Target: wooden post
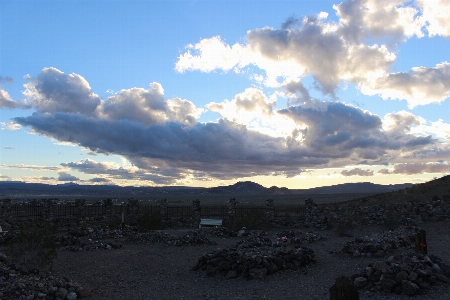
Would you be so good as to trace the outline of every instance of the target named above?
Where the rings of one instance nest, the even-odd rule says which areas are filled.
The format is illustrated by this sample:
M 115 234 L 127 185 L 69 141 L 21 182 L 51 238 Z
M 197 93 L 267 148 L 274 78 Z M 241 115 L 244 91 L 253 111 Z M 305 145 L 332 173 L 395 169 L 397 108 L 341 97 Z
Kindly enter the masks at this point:
M 357 288 L 352 284 L 348 277 L 342 276 L 338 278 L 337 277 L 335 284 L 329 289 L 330 293 L 330 300 L 359 300 L 359 292 Z
M 415 236 L 415 251 L 416 253 L 427 254 L 427 248 L 426 235 L 425 230 L 420 230 Z

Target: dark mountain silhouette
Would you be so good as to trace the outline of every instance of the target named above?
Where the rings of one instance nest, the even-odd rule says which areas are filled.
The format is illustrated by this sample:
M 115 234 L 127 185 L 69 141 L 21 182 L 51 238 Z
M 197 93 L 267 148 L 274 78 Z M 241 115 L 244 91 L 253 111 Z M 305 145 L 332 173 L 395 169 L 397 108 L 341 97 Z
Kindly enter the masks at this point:
M 267 188 L 259 184 L 250 181 L 238 182 L 232 185 L 209 188 L 188 187 L 180 186 L 152 187 L 142 187 L 107 185 L 81 185 L 74 183 L 68 183 L 55 185 L 51 185 L 38 183 L 29 183 L 13 181 L 2 181 L 0 184 L 0 197 L 9 194 L 37 194 L 105 194 L 115 194 L 128 195 L 151 194 L 155 195 L 162 194 L 171 194 L 175 195 L 182 194 L 200 194 L 223 195 L 257 195 L 302 194 L 324 194 L 347 193 L 385 193 L 411 187 L 414 185 L 409 183 L 389 185 L 380 185 L 367 182 L 361 183 L 350 183 L 307 189 L 290 189 L 283 187 L 274 186 Z

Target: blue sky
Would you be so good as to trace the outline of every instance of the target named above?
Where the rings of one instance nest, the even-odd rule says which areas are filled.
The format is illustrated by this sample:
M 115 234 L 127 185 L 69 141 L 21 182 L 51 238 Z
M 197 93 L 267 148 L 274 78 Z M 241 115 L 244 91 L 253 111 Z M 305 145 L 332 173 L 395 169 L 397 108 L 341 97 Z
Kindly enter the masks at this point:
M 267 186 L 277 185 L 292 188 L 306 188 L 340 183 L 369 181 L 383 184 L 426 181 L 450 173 L 450 29 L 448 1 L 378 1 L 372 0 L 334 1 L 0 1 L 0 180 L 16 180 L 54 184 L 68 182 L 87 184 L 216 186 L 249 179 Z

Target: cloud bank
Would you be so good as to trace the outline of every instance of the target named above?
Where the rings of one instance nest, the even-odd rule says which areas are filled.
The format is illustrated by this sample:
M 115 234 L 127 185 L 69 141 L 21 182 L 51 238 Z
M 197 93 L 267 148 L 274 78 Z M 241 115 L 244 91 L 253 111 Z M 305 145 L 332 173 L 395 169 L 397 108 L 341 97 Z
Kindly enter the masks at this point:
M 409 158 L 427 150 L 433 153 L 449 150 L 447 145 L 429 135 L 415 135 L 410 132 L 423 121 L 406 111 L 388 115 L 383 118 L 345 103 L 320 101 L 311 98 L 306 102 L 296 98 L 298 93 L 291 94 L 292 103 L 303 103 L 276 110 L 274 104 L 262 91 L 254 88 L 248 89 L 229 100 L 210 103 L 205 107 L 222 115 L 216 122 L 198 123 L 198 118 L 203 110 L 198 108 L 190 101 L 177 98 L 165 99 L 162 86 L 158 83 L 152 83 L 149 89 L 135 88 L 120 91 L 105 100 L 99 99 L 82 76 L 77 74 L 66 74 L 54 68 L 44 68 L 39 76 L 29 78 L 25 93 L 30 104 L 36 111 L 27 117 L 18 117 L 13 120 L 16 124 L 29 127 L 36 132 L 58 141 L 76 144 L 94 153 L 120 154 L 133 164 L 133 168 L 123 168 L 118 165 L 98 162 L 88 159 L 78 162 L 66 162 L 60 166 L 89 174 L 100 174 L 105 175 L 97 182 L 121 178 L 150 181 L 157 184 L 172 184 L 188 178 L 205 179 L 209 178 L 228 179 L 259 175 L 282 175 L 291 177 L 299 174 L 305 169 L 336 167 L 358 164 L 374 165 L 394 163 L 406 163 Z M 58 180 L 76 181 L 76 177 L 61 171 Z M 368 171 L 350 171 L 343 176 L 356 175 L 365 176 L 374 175 Z M 433 161 L 433 156 L 421 157 L 423 163 Z M 290 88 L 294 91 L 300 89 L 298 85 Z
M 255 65 L 257 72 L 250 77 L 262 78 L 265 86 L 276 87 L 311 76 L 319 90 L 325 95 L 335 96 L 336 90 L 342 82 L 354 83 L 361 92 L 367 95 L 379 95 L 384 99 L 405 99 L 411 108 L 432 103 L 440 103 L 450 96 L 450 75 L 448 62 L 442 62 L 433 67 L 416 66 L 408 72 L 391 73 L 390 69 L 395 61 L 398 44 L 411 37 L 423 38 L 437 36 L 450 37 L 450 27 L 447 20 L 450 10 L 450 5 L 442 0 L 438 3 L 422 0 L 414 2 L 408 1 L 349 0 L 333 6 L 339 22 L 327 21 L 328 14 L 324 12 L 301 19 L 289 18 L 279 29 L 268 27 L 250 30 L 245 35 L 246 43 L 227 44 L 218 36 L 202 39 L 198 43 L 187 45 L 184 53 L 180 53 L 174 69 L 181 73 L 188 71 L 210 72 L 216 70 L 240 72 Z

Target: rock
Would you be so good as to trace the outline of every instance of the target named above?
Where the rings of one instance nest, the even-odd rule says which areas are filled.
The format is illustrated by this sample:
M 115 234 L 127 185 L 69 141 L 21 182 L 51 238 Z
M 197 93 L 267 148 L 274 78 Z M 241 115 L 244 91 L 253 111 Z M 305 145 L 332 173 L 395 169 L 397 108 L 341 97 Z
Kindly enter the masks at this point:
M 418 286 L 410 281 L 406 280 L 403 280 L 402 283 L 402 288 L 403 294 L 411 296 L 416 294 L 418 292 L 419 288 Z
M 257 269 L 253 268 L 255 269 L 250 269 L 249 272 L 250 277 L 254 278 L 255 279 L 263 279 L 267 273 L 267 268 Z
M 401 282 L 408 279 L 408 273 L 407 273 L 404 271 L 400 271 L 397 275 L 395 281 L 398 283 L 403 283 Z
M 381 281 L 381 290 L 384 291 L 391 292 L 392 288 L 396 285 L 396 281 L 391 279 L 384 279 L 382 280 Z
M 237 273 L 235 270 L 231 270 L 229 271 L 228 271 L 225 277 L 227 279 L 229 279 L 236 278 L 238 274 Z
M 91 290 L 90 288 L 82 288 L 78 290 L 77 291 L 77 296 L 80 298 L 84 298 L 90 296 L 92 291 Z
M 360 287 L 362 287 L 366 285 L 367 281 L 368 280 L 364 277 L 356 277 L 354 281 L 354 285 L 359 288 Z
M 65 299 L 66 295 L 67 297 L 68 291 L 64 288 L 60 288 L 56 291 L 55 296 L 60 298 L 62 299 Z
M 408 280 L 411 281 L 416 281 L 418 277 L 418 274 L 416 272 L 412 271 L 411 271 L 408 277 Z
M 71 292 L 66 296 L 67 298 L 67 300 L 73 300 L 77 299 L 77 294 L 75 292 Z
M 444 275 L 439 273 L 436 273 L 434 274 L 437 280 L 445 283 L 450 283 L 450 279 Z

